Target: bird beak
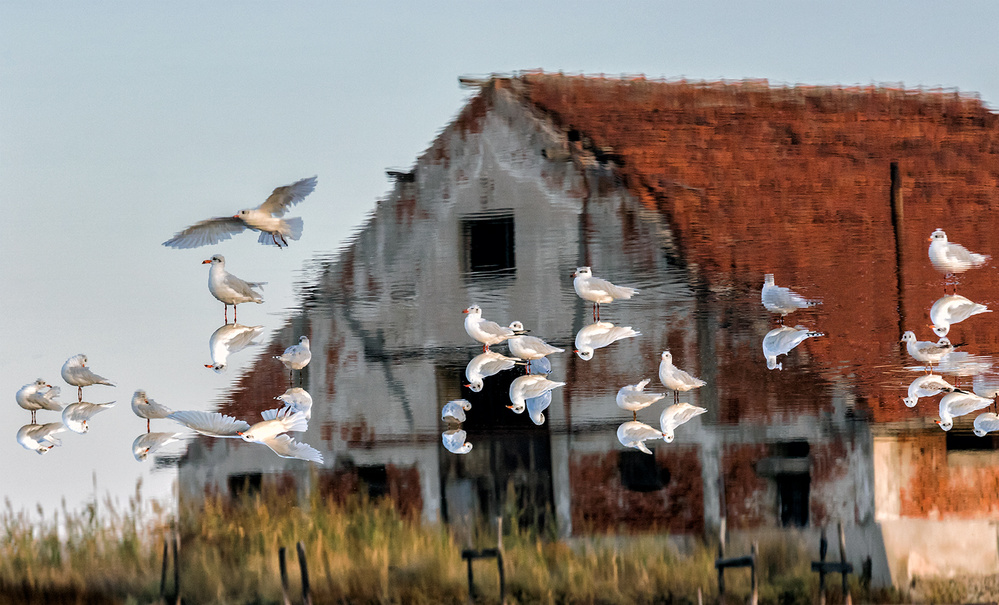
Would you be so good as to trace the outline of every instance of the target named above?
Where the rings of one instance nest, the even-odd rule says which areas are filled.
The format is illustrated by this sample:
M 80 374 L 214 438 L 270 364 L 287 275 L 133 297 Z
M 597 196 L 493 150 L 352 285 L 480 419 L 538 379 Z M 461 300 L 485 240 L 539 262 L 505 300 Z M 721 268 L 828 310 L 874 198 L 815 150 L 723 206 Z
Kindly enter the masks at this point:
M 470 384 L 464 384 L 463 386 L 466 388 L 471 388 L 472 385 Z
M 209 364 L 204 364 L 204 367 L 211 369 L 213 368 L 213 365 Z
M 237 434 L 241 436 L 244 434 L 243 432 L 239 431 L 237 431 Z
M 927 240 L 928 241 L 932 242 L 932 238 L 933 240 L 932 236 L 930 237 L 928 237 Z
M 210 264 L 211 262 L 211 260 L 205 260 L 200 264 Z
M 239 218 L 239 217 L 238 213 L 237 215 L 233 215 L 233 218 Z
M 573 353 L 579 354 L 578 353 L 580 352 L 576 349 L 573 349 Z
M 939 425 L 941 424 L 941 421 L 939 420 L 934 420 L 935 423 Z
M 512 405 L 506 405 L 508 406 L 504 406 L 508 409 L 512 409 L 515 407 Z
M 466 308 L 466 309 L 461 312 L 465 313 L 469 313 L 469 309 Z

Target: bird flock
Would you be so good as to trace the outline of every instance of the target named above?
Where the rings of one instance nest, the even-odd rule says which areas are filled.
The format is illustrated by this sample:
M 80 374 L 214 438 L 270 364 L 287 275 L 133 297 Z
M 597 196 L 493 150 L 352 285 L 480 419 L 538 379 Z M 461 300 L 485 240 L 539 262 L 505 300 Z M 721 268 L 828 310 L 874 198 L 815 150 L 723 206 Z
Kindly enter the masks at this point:
M 306 460 L 322 464 L 322 454 L 310 445 L 299 442 L 286 433 L 307 432 L 313 400 L 310 394 L 300 386 L 293 386 L 294 371 L 298 371 L 301 385 L 303 370 L 311 359 L 308 336 L 302 335 L 297 344 L 288 347 L 277 359 L 289 370 L 289 389 L 273 398 L 281 402 L 281 407 L 264 409 L 260 412 L 262 420 L 253 424 L 218 412 L 176 411 L 149 398 L 145 389 L 138 389 L 132 394 L 131 407 L 135 416 L 146 420 L 146 431 L 133 440 L 132 451 L 136 460 L 141 461 L 164 446 L 193 436 L 185 432 L 151 432 L 152 419 L 169 419 L 198 434 L 219 438 L 239 438 L 246 442 L 265 445 L 280 457 Z M 18 390 L 15 395 L 17 405 L 31 413 L 31 422 L 18 429 L 16 439 L 26 449 L 43 454 L 62 444 L 59 434 L 69 431 L 83 435 L 89 431 L 91 419 L 97 414 L 114 407 L 115 402 L 95 403 L 83 401 L 83 388 L 95 385 L 116 386 L 89 368 L 87 355 L 79 354 L 68 358 L 61 370 L 63 381 L 78 388 L 78 401 L 65 406 L 59 400 L 61 389 L 40 378 Z M 281 247 L 301 237 L 303 221 L 299 218 L 281 219 L 289 207 L 300 202 L 315 189 L 317 177 L 309 177 L 277 189 L 256 209 L 246 209 L 231 217 L 218 217 L 199 222 L 179 232 L 163 245 L 175 248 L 190 248 L 218 243 L 246 229 L 259 230 L 259 243 Z M 202 262 L 210 265 L 208 287 L 210 294 L 224 304 L 224 324 L 210 336 L 209 345 L 212 363 L 203 365 L 219 374 L 226 369 L 229 355 L 257 343 L 253 340 L 263 332 L 263 327 L 237 324 L 236 306 L 241 303 L 263 304 L 262 287 L 265 282 L 247 282 L 226 271 L 226 259 L 219 253 Z M 61 421 L 38 424 L 36 416 L 39 411 L 61 412 Z M 228 323 L 228 308 L 233 306 L 233 323 Z

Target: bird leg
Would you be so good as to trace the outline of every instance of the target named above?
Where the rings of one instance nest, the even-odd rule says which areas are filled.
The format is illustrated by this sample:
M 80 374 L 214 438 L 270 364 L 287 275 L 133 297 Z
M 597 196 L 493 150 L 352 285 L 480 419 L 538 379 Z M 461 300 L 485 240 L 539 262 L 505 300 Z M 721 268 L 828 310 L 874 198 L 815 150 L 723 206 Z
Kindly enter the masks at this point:
M 31 410 L 31 424 L 36 424 L 36 410 Z
M 222 303 L 224 304 L 224 320 L 225 324 L 228 324 L 227 315 L 227 309 L 228 305 L 226 303 Z M 235 305 L 234 307 L 234 314 L 235 312 Z
M 633 410 L 633 420 L 636 421 L 637 421 L 637 411 Z
M 82 402 L 82 386 L 78 386 L 78 402 Z
M 288 245 L 288 244 L 286 240 L 283 235 L 284 234 L 279 233 L 280 238 L 286 248 Z
M 147 434 L 150 433 L 151 430 L 150 425 L 150 420 L 151 419 L 147 418 Z
M 489 352 L 489 346 L 486 344 L 484 344 L 483 347 L 483 352 Z
M 237 323 L 237 305 L 235 304 L 233 305 L 234 309 L 234 320 L 233 325 L 236 325 Z

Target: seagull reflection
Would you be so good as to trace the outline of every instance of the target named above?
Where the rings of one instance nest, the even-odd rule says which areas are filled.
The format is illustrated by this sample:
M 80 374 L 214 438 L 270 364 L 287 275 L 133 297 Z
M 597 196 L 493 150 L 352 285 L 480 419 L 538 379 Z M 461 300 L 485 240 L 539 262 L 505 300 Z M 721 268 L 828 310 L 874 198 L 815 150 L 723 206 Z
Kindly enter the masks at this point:
M 617 430 L 617 436 L 620 443 L 626 447 L 634 448 L 648 454 L 654 453 L 645 446 L 644 441 L 663 437 L 663 433 L 649 425 L 634 420 L 628 421 L 620 425 Z
M 693 376 L 685 371 L 676 367 L 672 361 L 672 355 L 670 351 L 664 351 L 661 355 L 661 362 L 659 368 L 659 376 L 662 383 L 666 388 L 674 391 L 674 401 L 678 402 L 679 392 L 684 392 L 704 386 L 707 383 L 703 380 Z
M 109 386 L 114 386 L 109 380 L 96 374 L 86 367 L 87 357 L 84 353 L 68 358 L 62 367 L 61 372 L 62 377 L 68 384 L 78 387 L 78 401 L 82 403 L 82 387 L 97 384 Z
M 644 388 L 651 382 L 651 379 L 644 379 L 637 384 L 627 385 L 619 390 L 616 397 L 616 404 L 622 409 L 633 412 L 633 420 L 637 420 L 637 411 L 645 408 L 665 397 L 665 394 L 659 393 L 650 393 L 644 392 Z
M 768 369 L 782 370 L 782 363 L 777 363 L 777 357 L 788 353 L 806 339 L 825 335 L 821 332 L 811 331 L 800 325 L 793 328 L 785 326 L 778 327 L 767 333 L 762 342 L 762 346 Z
M 70 430 L 77 433 L 83 434 L 89 432 L 89 419 L 98 413 L 102 412 L 113 407 L 115 402 L 100 403 L 79 402 L 68 405 L 62 412 L 62 420 L 64 425 Z
M 233 323 L 221 326 L 211 336 L 209 342 L 212 364 L 205 364 L 205 367 L 213 370 L 217 373 L 221 373 L 226 369 L 228 356 L 241 350 L 248 346 L 258 344 L 252 341 L 263 332 L 264 326 L 247 326 Z
M 261 413 L 263 420 L 238 433 L 243 440 L 250 443 L 257 443 L 265 445 L 280 457 L 306 460 L 321 464 L 323 460 L 321 453 L 307 444 L 299 442 L 284 433 L 289 432 L 303 432 L 308 430 L 308 420 L 303 412 L 297 412 L 287 415 L 279 415 L 280 409 L 271 409 Z
M 983 437 L 990 432 L 993 432 L 999 430 L 999 415 L 993 412 L 988 412 L 978 415 L 974 421 L 974 434 L 980 437 Z
M 300 387 L 291 387 L 283 394 L 274 398 L 283 402 L 285 405 L 279 414 L 286 415 L 297 412 L 303 412 L 307 419 L 311 419 L 311 409 L 313 404 L 313 400 L 310 394 L 304 389 Z
M 707 412 L 706 408 L 691 405 L 685 402 L 674 404 L 668 407 L 661 413 L 660 420 L 660 424 L 663 437 L 667 443 L 671 443 L 674 439 L 674 430 L 679 426 L 699 415 Z
M 57 433 L 64 432 L 67 428 L 60 422 L 54 422 L 40 425 L 34 423 L 22 426 L 17 432 L 16 439 L 19 444 L 26 449 L 35 451 L 40 455 L 46 453 L 53 447 L 61 445 L 61 440 L 55 436 Z
M 62 404 L 54 399 L 60 394 L 60 388 L 47 384 L 43 379 L 39 378 L 34 382 L 24 386 L 16 392 L 15 397 L 16 401 L 20 407 L 31 412 L 31 423 L 36 424 L 36 412 L 39 410 L 62 411 Z
M 907 407 L 914 407 L 917 403 L 919 398 L 926 397 L 931 397 L 941 393 L 954 391 L 955 387 L 945 380 L 940 376 L 936 374 L 926 374 L 916 378 L 908 387 L 908 396 L 902 399 Z
M 763 306 L 772 313 L 779 314 L 781 324 L 786 315 L 796 310 L 821 304 L 821 300 L 812 300 L 806 299 L 788 288 L 776 286 L 773 274 L 765 274 L 764 284 L 761 293 L 761 298 Z
M 449 451 L 456 454 L 467 454 L 472 448 L 472 444 L 466 441 L 466 431 L 459 429 L 451 429 L 442 433 L 442 441 L 445 448 Z
M 986 372 L 990 370 L 993 364 L 992 358 L 988 356 L 976 355 L 966 352 L 953 352 L 946 356 L 937 367 L 937 371 L 944 374 L 961 377 L 975 376 Z
M 487 351 L 476 356 L 467 364 L 465 372 L 466 378 L 470 383 L 463 385 L 475 392 L 480 392 L 484 385 L 483 380 L 487 377 L 494 375 L 502 371 L 513 368 L 520 359 L 508 357 L 492 351 Z
M 588 361 L 593 357 L 595 349 L 605 347 L 621 339 L 639 336 L 639 332 L 630 327 L 618 327 L 608 322 L 597 321 L 580 329 L 576 335 L 574 352 L 583 360 Z
M 141 434 L 133 441 L 132 448 L 134 458 L 138 461 L 145 461 L 149 455 L 157 451 L 167 444 L 180 441 L 183 433 L 156 432 L 156 433 L 147 432 L 146 434 Z
M 249 429 L 250 425 L 246 422 L 218 412 L 194 411 L 177 411 L 168 415 L 167 417 L 205 436 L 221 438 L 240 438 L 240 433 Z
M 166 418 L 173 410 L 148 398 L 145 391 L 140 389 L 135 392 L 131 400 L 131 408 L 135 415 L 139 417 L 147 420 L 147 433 L 150 433 L 150 420 Z
M 526 400 L 539 397 L 551 390 L 565 385 L 567 383 L 548 380 L 546 376 L 542 375 L 526 375 L 515 378 L 512 382 L 509 388 L 509 395 L 512 405 L 508 406 L 512 411 L 519 414 L 523 412 L 526 406 Z
M 307 336 L 303 335 L 299 339 L 299 343 L 286 348 L 282 355 L 273 358 L 280 360 L 285 367 L 289 370 L 289 383 L 291 384 L 293 380 L 293 370 L 300 370 L 300 385 L 302 379 L 301 374 L 301 370 L 308 365 L 312 357 L 309 340 Z
M 470 410 L 472 406 L 470 402 L 464 399 L 458 399 L 447 402 L 442 409 L 442 421 L 451 421 L 460 423 L 465 422 L 466 418 L 465 411 Z
M 984 305 L 975 303 L 963 296 L 954 294 L 946 295 L 934 302 L 930 311 L 930 318 L 935 335 L 942 337 L 947 335 L 951 325 L 961 322 L 974 315 L 992 311 Z
M 528 398 L 524 401 L 531 420 L 539 426 L 545 423 L 545 417 L 543 413 L 551 404 L 552 396 L 552 391 L 548 390 L 538 397 Z
M 999 377 L 994 374 L 979 373 L 974 376 L 973 381 L 973 392 L 980 396 L 995 399 L 999 396 Z
M 940 419 L 935 422 L 945 431 L 949 431 L 953 426 L 953 418 L 959 417 L 987 407 L 993 403 L 992 399 L 987 398 L 963 391 L 954 391 L 946 395 L 941 399 L 939 407 L 939 413 Z
M 531 362 L 535 360 L 540 360 L 551 354 L 564 352 L 564 349 L 555 347 L 545 342 L 541 338 L 519 334 L 508 338 L 507 343 L 511 353 L 515 357 L 527 360 L 527 372 L 531 373 Z M 510 328 L 518 332 L 524 332 L 522 322 L 516 321 L 510 324 Z

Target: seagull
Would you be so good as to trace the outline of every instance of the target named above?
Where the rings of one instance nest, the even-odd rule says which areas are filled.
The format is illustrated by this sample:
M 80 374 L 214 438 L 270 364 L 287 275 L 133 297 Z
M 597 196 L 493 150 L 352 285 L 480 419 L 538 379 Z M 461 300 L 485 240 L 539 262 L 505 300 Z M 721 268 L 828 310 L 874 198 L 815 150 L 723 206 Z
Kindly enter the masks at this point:
M 659 393 L 648 393 L 644 392 L 644 388 L 650 383 L 651 379 L 644 379 L 638 383 L 627 385 L 619 389 L 616 398 L 616 404 L 622 409 L 633 412 L 633 420 L 637 420 L 637 411 L 645 408 L 665 397 L 665 394 Z
M 588 361 L 593 357 L 595 349 L 605 347 L 618 340 L 637 336 L 641 333 L 630 327 L 616 327 L 612 323 L 598 321 L 581 329 L 576 335 L 574 352 L 583 360 Z
M 990 432 L 993 432 L 999 430 L 999 415 L 993 412 L 986 412 L 976 417 L 974 421 L 974 434 L 980 437 L 983 437 Z
M 783 323 L 783 317 L 796 310 L 821 304 L 821 300 L 812 300 L 806 299 L 788 288 L 776 286 L 773 274 L 765 274 L 764 283 L 761 294 L 762 304 L 769 312 L 781 315 L 779 322 Z
M 286 390 L 284 394 L 275 397 L 275 399 L 284 402 L 284 407 L 281 411 L 281 415 L 285 415 L 296 412 L 303 412 L 307 419 L 311 419 L 311 409 L 313 404 L 313 400 L 310 394 L 304 389 L 300 387 L 293 387 Z
M 947 394 L 941 399 L 939 406 L 940 420 L 934 421 L 945 431 L 949 431 L 953 426 L 953 418 L 968 414 L 987 407 L 993 403 L 993 399 L 983 397 L 963 391 L 956 390 Z
M 691 405 L 685 402 L 683 403 L 676 403 L 664 409 L 660 416 L 660 422 L 663 438 L 667 443 L 671 443 L 674 439 L 674 430 L 679 426 L 699 415 L 708 411 L 705 408 Z
M 518 334 L 506 340 L 511 353 L 515 357 L 528 360 L 528 373 L 530 370 L 530 362 L 547 356 L 551 354 L 564 352 L 564 349 L 552 346 L 537 337 Z M 510 328 L 517 332 L 524 332 L 522 322 L 516 321 L 510 324 Z
M 228 356 L 256 343 L 252 340 L 264 331 L 264 326 L 248 326 L 235 324 L 226 324 L 217 329 L 210 337 L 209 344 L 212 364 L 204 364 L 206 368 L 212 369 L 217 373 L 221 373 L 226 369 Z
M 674 391 L 674 401 L 678 403 L 679 392 L 685 392 L 705 385 L 706 382 L 689 374 L 673 365 L 671 352 L 667 350 L 661 354 L 661 362 L 659 368 L 659 376 L 662 383 L 666 388 Z
M 947 338 L 941 338 L 935 343 L 927 341 L 917 341 L 914 332 L 906 330 L 900 342 L 905 342 L 907 351 L 912 357 L 918 361 L 924 362 L 931 370 L 934 363 L 938 363 L 949 355 L 954 349 L 954 347 Z
M 963 321 L 976 314 L 991 312 L 985 305 L 975 303 L 960 295 L 946 295 L 934 302 L 930 311 L 930 319 L 932 323 L 933 332 L 938 336 L 943 337 L 947 335 L 951 325 Z
M 153 453 L 160 449 L 167 444 L 180 441 L 184 433 L 178 433 L 160 432 L 154 433 L 148 432 L 145 434 L 141 434 L 133 441 L 132 448 L 134 458 L 140 462 L 146 460 L 149 454 Z
M 467 315 L 464 320 L 464 325 L 466 333 L 475 340 L 483 344 L 483 352 L 489 351 L 489 346 L 498 344 L 519 333 L 510 327 L 502 326 L 492 321 L 486 320 L 481 317 L 482 310 L 475 304 L 462 311 Z
M 791 328 L 783 325 L 770 331 L 763 339 L 762 346 L 768 369 L 782 370 L 782 363 L 777 363 L 777 356 L 785 355 L 805 340 L 809 338 L 824 336 L 822 332 L 811 331 L 801 325 Z
M 35 381 L 22 387 L 16 392 L 15 397 L 16 401 L 20 407 L 31 412 L 31 424 L 36 424 L 36 412 L 41 409 L 56 411 L 62 411 L 62 405 L 53 399 L 59 395 L 60 389 L 47 384 L 43 379 L 40 378 Z
M 150 433 L 150 419 L 157 419 L 166 418 L 174 411 L 169 408 L 160 404 L 155 401 L 148 398 L 145 391 L 140 389 L 135 392 L 131 400 L 131 407 L 136 416 L 147 419 L 147 433 Z
M 240 303 L 253 302 L 259 304 L 263 302 L 263 297 L 254 289 L 260 289 L 267 282 L 247 282 L 225 271 L 225 259 L 223 255 L 215 254 L 210 259 L 202 261 L 202 264 L 210 264 L 208 287 L 211 294 L 224 305 L 224 322 L 227 323 L 227 307 L 231 304 L 234 308 L 234 323 L 236 323 L 236 305 Z
M 115 402 L 111 401 L 106 403 L 97 403 L 79 402 L 68 405 L 62 412 L 62 422 L 69 430 L 81 434 L 89 432 L 89 419 L 98 413 L 102 412 L 113 407 Z
M 929 257 L 932 264 L 937 270 L 949 276 L 953 274 L 962 273 L 971 268 L 981 267 L 991 258 L 989 256 L 970 252 L 961 245 L 949 242 L 946 233 L 938 227 L 927 240 L 931 242 L 928 251 Z
M 634 420 L 628 421 L 620 425 L 617 430 L 617 436 L 620 443 L 626 447 L 630 447 L 635 448 L 647 454 L 654 454 L 643 442 L 647 440 L 656 439 L 664 437 L 662 432 L 646 424 Z
M 592 276 L 591 268 L 587 266 L 578 267 L 573 274 L 573 286 L 575 291 L 580 298 L 593 303 L 593 321 L 599 320 L 599 305 L 610 303 L 617 299 L 629 299 L 640 291 L 631 287 L 617 286 L 606 280 Z
M 565 385 L 567 383 L 548 380 L 544 375 L 531 374 L 517 377 L 512 382 L 509 388 L 509 395 L 512 405 L 507 406 L 509 409 L 518 414 L 523 412 L 526 406 L 526 400 L 538 397 L 551 390 Z
M 248 228 L 261 232 L 258 240 L 261 244 L 268 245 L 272 243 L 280 247 L 288 245 L 287 239 L 298 240 L 302 234 L 303 223 L 301 218 L 281 219 L 289 207 L 300 202 L 316 188 L 317 176 L 302 179 L 290 185 L 276 188 L 268 198 L 256 209 L 245 209 L 230 217 L 218 217 L 201 221 L 177 233 L 170 239 L 163 243 L 164 246 L 182 249 L 211 245 L 230 238 Z
M 78 401 L 82 403 L 82 387 L 96 384 L 100 384 L 110 386 L 115 386 L 107 379 L 96 374 L 86 367 L 87 357 L 85 354 L 78 354 L 68 359 L 62 367 L 61 372 L 62 377 L 68 384 L 78 387 Z
M 442 441 L 445 448 L 449 451 L 456 454 L 467 454 L 472 448 L 472 444 L 466 441 L 466 431 L 459 429 L 452 429 L 442 433 Z
M 289 381 L 292 382 L 293 370 L 301 370 L 308 365 L 312 357 L 308 336 L 302 335 L 297 345 L 293 345 L 286 348 L 283 354 L 274 358 L 280 360 L 289 371 Z M 300 373 L 300 384 L 301 382 L 301 371 Z
M 241 434 L 249 429 L 250 425 L 246 422 L 218 412 L 194 411 L 176 411 L 166 416 L 169 418 L 205 436 L 221 438 L 240 438 Z
M 919 398 L 924 397 L 931 397 L 944 392 L 952 392 L 956 388 L 939 375 L 930 373 L 918 377 L 908 386 L 908 396 L 902 399 L 907 407 L 914 407 L 917 403 Z
M 470 402 L 464 399 L 455 399 L 446 403 L 442 409 L 442 421 L 446 421 L 451 420 L 460 423 L 465 422 L 466 418 L 465 411 L 470 410 L 472 406 Z
M 298 442 L 289 436 L 281 433 L 292 432 L 303 432 L 308 430 L 308 420 L 303 412 L 296 412 L 289 415 L 279 416 L 280 409 L 272 409 L 260 413 L 264 420 L 253 425 L 246 430 L 238 433 L 244 441 L 252 443 L 260 443 L 267 446 L 280 457 L 300 459 L 322 464 L 323 460 L 321 453 L 307 444 Z
M 67 429 L 61 422 L 56 422 L 39 425 L 34 423 L 22 426 L 17 432 L 16 439 L 19 444 L 26 449 L 37 452 L 40 455 L 46 453 L 53 447 L 60 446 L 62 441 L 54 435 L 58 433 L 63 432 Z
M 478 355 L 468 362 L 465 371 L 466 378 L 470 383 L 463 385 L 474 392 L 480 392 L 484 385 L 483 381 L 485 377 L 492 376 L 502 371 L 513 368 L 521 359 L 509 357 L 492 351 L 487 351 Z

